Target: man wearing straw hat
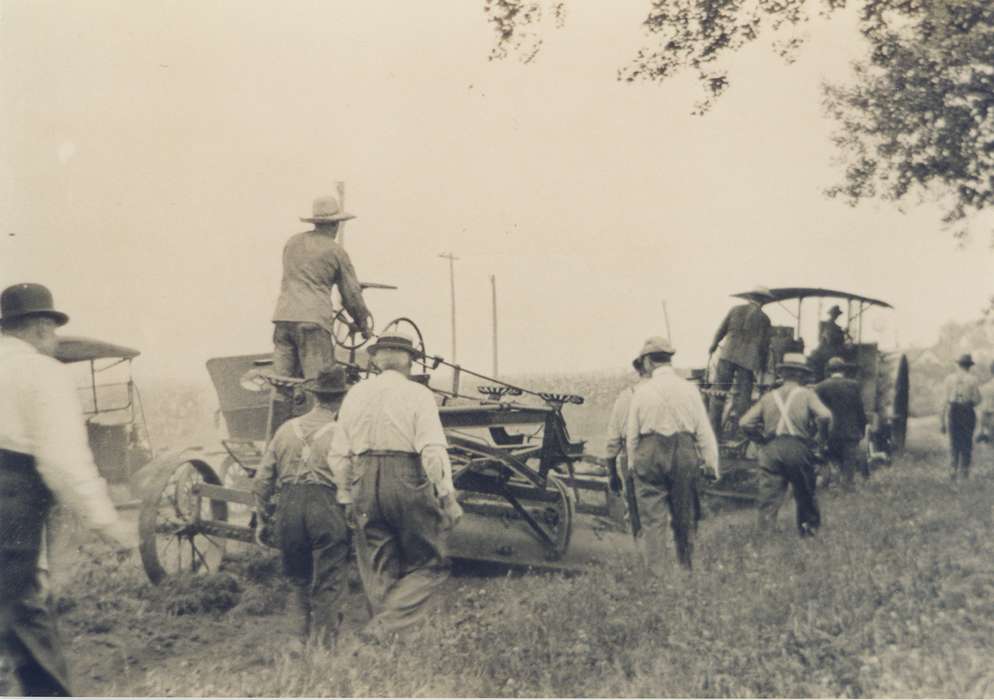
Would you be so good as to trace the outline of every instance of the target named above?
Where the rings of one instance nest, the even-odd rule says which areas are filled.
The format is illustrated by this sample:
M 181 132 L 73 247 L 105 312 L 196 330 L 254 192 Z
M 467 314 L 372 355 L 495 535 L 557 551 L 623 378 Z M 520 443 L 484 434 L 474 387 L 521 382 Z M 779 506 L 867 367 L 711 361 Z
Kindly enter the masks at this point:
M 958 369 L 944 381 L 944 405 L 940 415 L 940 428 L 943 434 L 949 433 L 950 440 L 952 479 L 961 477 L 968 478 L 971 464 L 974 431 L 976 427 L 976 406 L 981 403 L 978 379 L 970 372 L 974 362 L 971 355 L 966 353 L 957 360 Z
M 374 616 L 360 635 L 366 639 L 381 640 L 422 620 L 431 594 L 448 578 L 449 566 L 446 551 L 448 535 L 463 513 L 455 493 L 445 437 L 434 396 L 429 388 L 410 379 L 413 358 L 420 356 L 411 337 L 399 331 L 381 337 L 368 348 L 371 360 L 381 373 L 354 386 L 341 406 L 339 426 L 334 435 L 328 459 L 338 486 L 338 501 L 346 506 L 349 522 L 354 528 L 360 576 Z
M 713 355 L 721 345 L 721 354 L 718 362 L 715 388 L 724 393 L 711 397 L 709 409 L 710 420 L 716 435 L 720 438 L 725 404 L 725 395 L 734 388 L 733 409 L 734 415 L 740 418 L 749 407 L 756 378 L 766 370 L 771 332 L 771 320 L 761 307 L 773 298 L 769 288 L 758 286 L 745 295 L 747 303 L 734 306 L 728 313 L 717 331 L 708 353 Z
M 661 573 L 666 538 L 665 529 L 668 520 L 673 534 L 678 562 L 686 569 L 691 569 L 694 539 L 700 514 L 698 484 L 702 467 L 713 470 L 715 478 L 720 478 L 717 443 L 698 388 L 676 374 L 671 364 L 675 350 L 667 339 L 655 335 L 646 341 L 638 359 L 650 379 L 636 388 L 630 405 L 626 431 L 629 468 L 633 475 L 643 539 L 642 555 L 648 569 L 654 573 Z
M 275 510 L 275 528 L 282 557 L 283 570 L 290 582 L 296 632 L 305 643 L 313 638 L 324 644 L 333 644 L 341 617 L 337 606 L 348 584 L 348 561 L 350 538 L 343 508 L 337 502 L 335 481 L 326 460 L 336 425 L 336 415 L 347 390 L 345 368 L 336 366 L 320 371 L 315 379 L 304 381 L 302 388 L 315 396 L 315 405 L 308 413 L 283 423 L 271 440 L 256 475 L 254 486 L 258 507 L 257 537 L 265 540 L 264 533 L 270 526 L 273 498 L 278 494 L 278 504 Z
M 134 531 L 118 517 L 105 482 L 94 463 L 85 432 L 83 417 L 72 375 L 53 356 L 58 344 L 56 329 L 68 322 L 68 316 L 54 308 L 52 294 L 43 284 L 23 283 L 6 288 L 0 295 L 0 513 L 0 695 L 18 695 L 15 683 L 26 696 L 61 696 L 70 694 L 68 669 L 48 599 L 45 571 L 46 518 L 55 504 L 70 507 L 85 524 L 120 553 L 131 551 L 136 544 Z
M 333 288 L 337 286 L 344 306 L 355 323 L 366 337 L 370 336 L 369 314 L 350 257 L 336 239 L 340 223 L 355 217 L 341 210 L 338 199 L 332 195 L 314 199 L 312 216 L 300 220 L 314 224 L 313 230 L 296 234 L 289 239 L 283 250 L 283 274 L 280 293 L 272 320 L 274 324 L 273 373 L 280 376 L 314 378 L 321 369 L 335 363 L 332 324 L 335 315 L 331 295 Z
M 797 526 L 801 537 L 814 535 L 822 522 L 815 494 L 816 484 L 815 467 L 820 449 L 827 442 L 833 415 L 813 390 L 803 385 L 811 376 L 811 370 L 802 353 L 787 353 L 776 369 L 783 381 L 782 386 L 768 392 L 741 418 L 740 425 L 749 438 L 760 444 L 758 515 L 760 529 L 769 530 L 774 527 L 777 514 L 788 486 L 792 486 L 796 507 Z

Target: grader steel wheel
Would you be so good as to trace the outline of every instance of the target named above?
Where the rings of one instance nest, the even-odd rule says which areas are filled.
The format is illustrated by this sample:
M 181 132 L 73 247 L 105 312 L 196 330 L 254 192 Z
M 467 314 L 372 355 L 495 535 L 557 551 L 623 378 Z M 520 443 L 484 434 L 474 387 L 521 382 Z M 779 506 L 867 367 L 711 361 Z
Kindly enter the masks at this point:
M 547 548 L 547 558 L 552 561 L 560 559 L 568 549 L 575 517 L 576 501 L 574 493 L 563 480 L 550 474 L 548 478 L 549 485 L 559 498 L 556 502 L 546 507 L 542 514 L 542 520 L 549 530 L 553 540 L 553 546 Z
M 198 483 L 221 485 L 221 479 L 205 461 L 180 457 L 160 463 L 146 483 L 143 501 L 139 517 L 139 551 L 146 572 L 152 582 L 158 584 L 169 576 L 186 573 L 213 573 L 218 571 L 224 555 L 225 540 L 203 534 L 198 525 L 201 518 L 226 522 L 228 515 L 227 502 L 198 499 L 193 492 L 194 485 Z M 198 501 L 201 513 L 197 512 Z

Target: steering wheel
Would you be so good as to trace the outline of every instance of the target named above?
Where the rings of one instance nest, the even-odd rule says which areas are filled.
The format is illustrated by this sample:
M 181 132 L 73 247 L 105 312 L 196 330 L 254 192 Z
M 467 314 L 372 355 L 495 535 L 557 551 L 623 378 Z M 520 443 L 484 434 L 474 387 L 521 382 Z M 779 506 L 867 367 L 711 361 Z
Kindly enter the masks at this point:
M 336 345 L 346 350 L 357 350 L 366 344 L 370 339 L 363 336 L 360 327 L 353 322 L 345 308 L 341 308 L 336 314 L 332 322 L 331 332 Z M 368 316 L 370 329 L 374 327 L 374 321 L 371 311 Z

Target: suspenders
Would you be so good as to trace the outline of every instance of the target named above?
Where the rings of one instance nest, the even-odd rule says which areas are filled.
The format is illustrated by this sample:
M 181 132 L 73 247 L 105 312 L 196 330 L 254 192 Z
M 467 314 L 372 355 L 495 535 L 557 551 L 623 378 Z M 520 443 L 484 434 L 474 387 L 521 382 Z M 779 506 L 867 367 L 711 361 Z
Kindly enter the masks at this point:
M 795 397 L 799 395 L 801 387 L 795 387 L 788 396 L 785 402 L 781 396 L 777 391 L 773 391 L 773 397 L 777 405 L 780 412 L 780 418 L 777 425 L 776 432 L 777 435 L 788 435 L 796 437 L 804 437 L 803 433 L 793 422 L 789 415 L 788 411 Z
M 335 425 L 335 422 L 330 422 L 320 428 L 309 436 L 305 435 L 298 419 L 293 419 L 290 423 L 295 434 L 302 443 L 301 453 L 299 458 L 301 467 L 294 476 L 300 479 L 304 479 L 309 473 L 306 467 L 311 455 L 313 445 Z

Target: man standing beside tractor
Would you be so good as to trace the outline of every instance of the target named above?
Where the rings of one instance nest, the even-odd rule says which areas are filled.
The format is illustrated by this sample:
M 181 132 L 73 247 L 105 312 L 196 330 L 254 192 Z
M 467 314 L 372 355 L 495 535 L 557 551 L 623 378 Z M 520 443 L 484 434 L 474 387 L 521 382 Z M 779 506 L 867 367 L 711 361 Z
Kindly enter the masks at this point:
M 419 355 L 412 338 L 399 332 L 381 336 L 369 349 L 371 359 L 381 372 L 353 387 L 343 403 L 328 458 L 338 487 L 338 501 L 345 505 L 348 522 L 354 527 L 359 572 L 374 615 L 360 635 L 378 641 L 422 620 L 431 594 L 448 578 L 449 564 L 446 554 L 448 535 L 463 513 L 454 488 L 445 435 L 432 390 L 410 379 L 413 359 Z
M 652 337 L 647 340 L 638 359 L 644 370 L 651 378 L 637 387 L 632 398 L 627 422 L 626 437 L 629 467 L 634 477 L 635 495 L 643 531 L 643 557 L 648 569 L 655 573 L 662 570 L 666 521 L 670 522 L 679 563 L 688 570 L 692 567 L 693 542 L 700 514 L 698 483 L 702 466 L 714 471 L 715 479 L 720 478 L 717 443 L 701 396 L 696 386 L 676 374 L 671 364 L 675 350 L 666 338 Z
M 348 586 L 348 562 L 350 539 L 343 508 L 336 501 L 336 485 L 326 460 L 336 426 L 336 415 L 347 389 L 345 371 L 341 366 L 320 371 L 316 378 L 305 382 L 302 388 L 315 396 L 315 406 L 308 413 L 283 423 L 270 441 L 255 478 L 254 489 L 258 506 L 257 539 L 266 539 L 264 533 L 274 525 L 282 558 L 283 571 L 290 581 L 296 632 L 306 644 L 312 637 L 325 644 L 334 642 L 342 616 L 338 609 L 341 598 Z M 272 500 L 278 492 L 278 505 L 273 519 Z
M 845 489 L 852 489 L 855 470 L 859 467 L 864 479 L 869 477 L 868 463 L 860 447 L 866 428 L 867 420 L 859 383 L 846 377 L 846 371 L 853 369 L 841 357 L 833 357 L 827 363 L 826 368 L 830 376 L 816 385 L 815 390 L 818 396 L 832 413 L 832 428 L 828 438 L 826 455 L 830 461 L 838 466 L 843 477 Z
M 638 379 L 635 385 L 627 387 L 620 392 L 613 406 L 607 426 L 606 459 L 609 478 L 609 487 L 614 494 L 624 493 L 626 501 L 626 512 L 633 534 L 637 536 L 639 527 L 634 499 L 634 484 L 627 457 L 626 444 L 627 422 L 631 403 L 635 390 L 652 376 L 646 371 L 639 355 L 631 363 L 637 374 Z
M 26 696 L 62 696 L 70 694 L 69 673 L 48 599 L 45 574 L 46 522 L 54 504 L 69 506 L 86 524 L 119 553 L 130 552 L 136 545 L 134 532 L 118 517 L 106 485 L 93 462 L 74 381 L 64 366 L 53 358 L 58 342 L 55 329 L 68 322 L 68 315 L 54 309 L 51 292 L 43 285 L 25 283 L 6 288 L 0 296 L 0 426 L 0 668 L 0 691 L 7 695 L 19 695 L 8 677 L 13 675 Z
M 797 512 L 797 526 L 802 537 L 814 535 L 820 525 L 821 518 L 815 494 L 816 484 L 815 466 L 817 459 L 815 436 L 819 446 L 826 444 L 833 415 L 812 389 L 802 386 L 812 373 L 802 353 L 787 353 L 776 369 L 783 381 L 782 386 L 766 393 L 740 420 L 740 425 L 750 439 L 761 445 L 759 452 L 759 482 L 758 515 L 760 529 L 769 530 L 774 527 L 777 513 L 788 487 L 792 486 Z
M 361 287 L 348 254 L 336 240 L 340 224 L 355 217 L 343 211 L 336 196 L 326 196 L 314 200 L 312 216 L 300 220 L 314 224 L 313 230 L 296 234 L 289 239 L 283 250 L 283 273 L 280 293 L 272 320 L 274 325 L 273 373 L 279 376 L 314 378 L 322 368 L 335 364 L 332 328 L 335 313 L 331 296 L 332 291 L 337 285 L 344 307 L 365 337 L 369 337 L 371 333 L 369 312 L 362 295 Z
M 958 369 L 946 378 L 944 385 L 944 404 L 940 416 L 940 428 L 943 435 L 948 431 L 950 440 L 952 479 L 961 477 L 968 478 L 971 464 L 974 431 L 976 427 L 976 406 L 981 403 L 978 379 L 970 371 L 974 363 L 971 354 L 964 354 L 957 361 Z
M 768 359 L 772 321 L 761 307 L 772 298 L 768 288 L 757 287 L 749 293 L 747 303 L 734 306 L 728 313 L 717 331 L 708 353 L 713 355 L 722 343 L 714 387 L 723 393 L 711 397 L 709 414 L 711 423 L 716 435 L 721 438 L 726 395 L 734 388 L 733 413 L 737 420 L 743 415 L 751 403 L 753 386 L 758 376 L 765 372 Z

